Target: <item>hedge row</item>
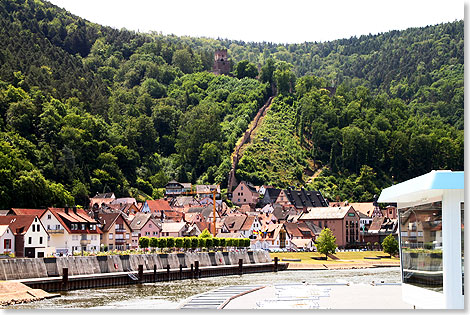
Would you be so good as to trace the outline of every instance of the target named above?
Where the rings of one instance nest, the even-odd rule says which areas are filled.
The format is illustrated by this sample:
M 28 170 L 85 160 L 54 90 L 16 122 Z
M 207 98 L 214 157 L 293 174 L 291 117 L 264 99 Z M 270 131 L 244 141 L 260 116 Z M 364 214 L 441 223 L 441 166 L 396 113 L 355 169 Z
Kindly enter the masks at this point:
M 181 248 L 190 249 L 203 248 L 226 247 L 250 247 L 250 239 L 246 238 L 222 238 L 214 237 L 210 238 L 192 237 L 150 237 L 139 237 L 139 246 L 142 248 L 149 248 L 147 247 L 164 249 L 165 248 Z

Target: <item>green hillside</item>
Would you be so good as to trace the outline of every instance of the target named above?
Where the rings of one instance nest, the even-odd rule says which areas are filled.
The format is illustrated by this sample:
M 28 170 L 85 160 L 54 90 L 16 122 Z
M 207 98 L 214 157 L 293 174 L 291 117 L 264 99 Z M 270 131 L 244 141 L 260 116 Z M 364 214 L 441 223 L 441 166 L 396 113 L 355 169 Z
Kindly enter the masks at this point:
M 75 16 L 45 1 L 35 0 L 22 1 L 0 0 L 0 198 L 0 208 L 74 205 L 86 205 L 88 197 L 102 191 L 114 191 L 117 196 L 161 196 L 161 188 L 169 180 L 225 184 L 231 166 L 230 155 L 238 139 L 275 88 L 278 93 L 252 144 L 248 146 L 237 171 L 237 177 L 259 183 L 271 183 L 282 187 L 304 185 L 314 165 L 324 167 L 324 172 L 310 184 L 332 198 L 337 197 L 366 201 L 372 193 L 394 181 L 401 181 L 436 168 L 463 169 L 463 21 L 329 42 L 286 45 L 168 36 L 155 33 L 143 34 L 101 26 Z M 215 48 L 227 48 L 233 64 L 233 77 L 210 74 Z M 337 87 L 333 96 L 321 88 Z

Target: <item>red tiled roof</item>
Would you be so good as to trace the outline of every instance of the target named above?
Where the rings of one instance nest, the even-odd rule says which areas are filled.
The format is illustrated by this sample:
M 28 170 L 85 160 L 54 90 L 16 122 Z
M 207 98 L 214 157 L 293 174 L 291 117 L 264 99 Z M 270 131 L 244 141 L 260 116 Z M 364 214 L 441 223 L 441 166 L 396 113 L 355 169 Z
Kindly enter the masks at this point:
M 38 216 L 36 215 L 10 215 L 8 216 L 0 216 L 0 225 L 8 225 L 12 231 L 15 235 L 22 234 L 26 233 L 26 232 L 34 221 L 34 219 Z
M 12 210 L 15 214 L 16 215 L 36 215 L 39 217 L 43 216 L 41 215 L 47 210 L 45 209 L 32 209 L 16 208 L 12 208 Z
M 98 234 L 102 234 L 102 230 L 97 227 L 96 226 L 96 230 L 88 230 L 90 229 L 82 230 L 76 230 L 72 231 L 70 228 L 63 220 L 64 219 L 73 223 L 98 223 L 92 219 L 87 215 L 86 215 L 85 211 L 81 209 L 77 209 L 77 213 L 81 216 L 74 215 L 74 217 L 70 216 L 65 213 L 65 209 L 61 208 L 47 208 L 58 220 L 65 229 L 71 234 L 79 234 L 88 233 L 93 234 L 97 233 Z M 81 219 L 77 222 L 78 217 Z M 47 212 L 46 210 L 42 216 Z M 68 212 L 72 211 L 73 213 L 73 209 Z
M 254 216 L 247 216 L 246 220 L 245 221 L 240 229 L 240 230 L 247 231 L 250 229 L 254 222 L 255 218 Z
M 170 205 L 168 201 L 163 199 L 159 199 L 155 200 L 147 200 L 147 203 L 151 212 L 162 211 L 169 211 L 173 210 Z
M 224 222 L 229 230 L 231 231 L 229 232 L 238 232 L 241 228 L 242 227 L 244 222 L 245 222 L 246 216 L 244 215 L 230 215 L 226 217 L 225 216 Z
M 210 232 L 212 232 L 212 225 L 208 222 L 195 222 L 195 224 L 201 232 L 205 229 L 206 229 Z
M 284 225 L 285 228 L 287 233 L 294 237 L 302 237 L 303 235 L 299 229 L 298 225 L 297 223 L 285 222 Z

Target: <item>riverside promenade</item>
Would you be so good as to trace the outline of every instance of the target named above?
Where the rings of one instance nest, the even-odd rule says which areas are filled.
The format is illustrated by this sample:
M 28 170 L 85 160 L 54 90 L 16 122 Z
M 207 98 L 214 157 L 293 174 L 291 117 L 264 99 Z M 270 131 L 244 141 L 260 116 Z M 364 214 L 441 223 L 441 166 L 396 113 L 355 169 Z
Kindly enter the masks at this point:
M 274 285 L 270 285 L 255 291 L 231 299 L 222 309 L 414 309 L 413 305 L 403 302 L 401 288 L 400 284 L 336 284 L 307 285 L 297 284 L 292 285 L 289 292 L 284 294 L 280 293 L 279 286 Z

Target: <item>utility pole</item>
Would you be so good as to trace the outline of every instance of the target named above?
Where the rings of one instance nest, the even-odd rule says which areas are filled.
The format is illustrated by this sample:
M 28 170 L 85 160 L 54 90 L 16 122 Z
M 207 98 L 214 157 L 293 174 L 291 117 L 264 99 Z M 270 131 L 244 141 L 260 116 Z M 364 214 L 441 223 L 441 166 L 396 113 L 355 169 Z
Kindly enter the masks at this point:
M 213 236 L 216 237 L 216 195 L 217 189 L 216 189 L 212 191 L 213 195 Z

